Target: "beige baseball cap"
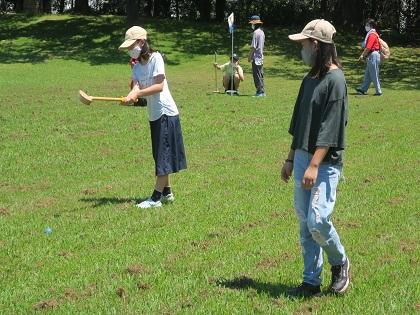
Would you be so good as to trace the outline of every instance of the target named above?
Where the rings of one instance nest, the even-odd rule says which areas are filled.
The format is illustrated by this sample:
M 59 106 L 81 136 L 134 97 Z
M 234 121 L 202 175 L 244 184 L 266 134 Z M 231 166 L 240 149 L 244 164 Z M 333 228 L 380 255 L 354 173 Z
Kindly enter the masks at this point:
M 119 47 L 119 49 L 124 49 L 130 47 L 136 40 L 141 39 L 147 39 L 147 32 L 144 28 L 137 26 L 133 26 L 126 31 L 125 36 L 125 40 Z
M 333 43 L 333 38 L 336 34 L 336 30 L 333 25 L 329 22 L 323 19 L 316 19 L 308 23 L 304 28 L 301 33 L 290 35 L 288 36 L 290 40 L 297 41 L 301 41 L 308 38 L 313 38 L 325 43 Z
M 263 24 L 263 23 L 258 15 L 254 15 L 250 17 L 249 23 L 252 24 Z

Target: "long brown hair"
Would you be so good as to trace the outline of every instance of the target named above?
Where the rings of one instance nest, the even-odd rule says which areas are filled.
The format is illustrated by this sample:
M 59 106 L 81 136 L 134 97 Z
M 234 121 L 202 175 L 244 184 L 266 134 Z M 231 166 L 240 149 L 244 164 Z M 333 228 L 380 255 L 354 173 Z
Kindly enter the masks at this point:
M 342 66 L 338 59 L 336 48 L 334 43 L 325 43 L 317 40 L 318 45 L 316 57 L 314 66 L 312 68 L 309 73 L 310 77 L 314 77 L 319 79 L 324 77 L 327 72 L 328 72 L 331 65 L 334 64 L 339 68 L 342 69 Z M 313 42 L 312 38 L 310 42 Z
M 141 52 L 139 58 L 139 59 L 143 59 L 147 61 L 150 57 L 153 52 L 155 52 L 155 51 L 150 45 L 150 39 L 146 39 L 148 40 L 145 40 L 144 45 L 142 47 Z

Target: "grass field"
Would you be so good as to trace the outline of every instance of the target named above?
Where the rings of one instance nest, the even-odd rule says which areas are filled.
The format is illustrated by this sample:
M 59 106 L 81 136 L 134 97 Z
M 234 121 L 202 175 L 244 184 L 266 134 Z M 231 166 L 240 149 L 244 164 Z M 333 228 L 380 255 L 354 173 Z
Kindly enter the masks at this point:
M 91 94 L 115 96 L 127 95 L 130 72 L 127 55 L 116 50 L 125 32 L 124 20 L 114 17 L 43 17 L 1 16 L 0 24 L 0 314 L 25 314 L 35 312 L 66 314 L 360 314 L 415 314 L 420 312 L 419 194 L 420 48 L 391 46 L 392 58 L 382 69 L 383 97 L 357 96 L 352 92 L 362 78 L 364 66 L 355 62 L 360 52 L 356 44 L 363 39 L 351 34 L 338 34 L 337 43 L 348 82 L 350 112 L 344 182 L 340 184 L 334 220 L 352 263 L 352 283 L 348 294 L 342 297 L 327 295 L 309 300 L 293 300 L 285 292 L 301 282 L 302 261 L 298 239 L 298 225 L 292 205 L 292 184 L 284 185 L 279 178 L 279 170 L 289 148 L 288 125 L 304 69 L 299 58 L 300 48 L 287 40 L 287 33 L 300 31 L 300 27 L 287 29 L 267 28 L 266 87 L 268 97 L 260 99 L 250 97 L 254 92 L 250 67 L 243 58 L 246 80 L 240 89 L 241 97 L 232 97 L 214 93 L 213 52 L 219 51 L 219 61 L 227 59 L 229 36 L 225 26 L 147 20 L 144 24 L 152 35 L 153 45 L 167 55 L 166 71 L 170 88 L 180 110 L 189 169 L 172 177 L 176 203 L 158 209 L 142 211 L 134 207 L 135 202 L 149 196 L 154 183 L 149 130 L 145 108 L 112 106 L 98 103 L 86 107 L 77 101 L 77 91 L 82 88 Z M 244 25 L 236 34 L 238 53 L 245 58 L 251 34 Z M 330 279 L 329 265 L 324 265 L 324 293 Z M 52 233 L 44 234 L 45 227 L 51 227 Z

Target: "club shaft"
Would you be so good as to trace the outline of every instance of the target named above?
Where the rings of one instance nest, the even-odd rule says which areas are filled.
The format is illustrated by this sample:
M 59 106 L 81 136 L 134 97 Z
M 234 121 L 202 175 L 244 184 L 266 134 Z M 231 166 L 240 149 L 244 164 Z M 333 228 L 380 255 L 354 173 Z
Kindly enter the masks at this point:
M 109 97 L 98 97 L 94 96 L 93 95 L 92 100 L 96 100 L 111 101 L 121 101 L 124 99 L 120 97 L 121 98 Z

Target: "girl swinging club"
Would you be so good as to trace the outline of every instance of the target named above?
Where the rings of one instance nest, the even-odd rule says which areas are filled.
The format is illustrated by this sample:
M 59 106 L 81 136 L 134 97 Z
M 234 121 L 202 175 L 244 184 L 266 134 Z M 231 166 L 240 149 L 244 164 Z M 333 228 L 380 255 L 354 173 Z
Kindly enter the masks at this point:
M 155 162 L 155 168 L 156 182 L 154 190 L 150 198 L 138 204 L 137 207 L 142 208 L 161 207 L 163 202 L 174 202 L 174 196 L 171 190 L 169 174 L 179 171 L 187 167 L 182 134 L 178 110 L 169 90 L 164 68 L 164 62 L 161 54 L 151 49 L 147 40 L 147 31 L 139 26 L 134 26 L 126 31 L 125 40 L 118 49 L 127 49 L 131 57 L 140 60 L 133 66 L 132 73 L 133 87 L 129 94 L 125 97 L 125 105 L 131 104 L 141 97 L 147 99 L 147 108 L 150 125 L 153 157 Z

